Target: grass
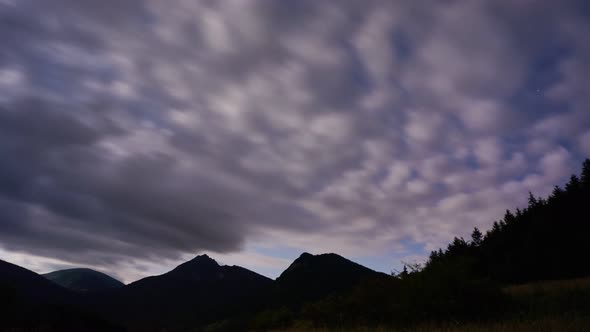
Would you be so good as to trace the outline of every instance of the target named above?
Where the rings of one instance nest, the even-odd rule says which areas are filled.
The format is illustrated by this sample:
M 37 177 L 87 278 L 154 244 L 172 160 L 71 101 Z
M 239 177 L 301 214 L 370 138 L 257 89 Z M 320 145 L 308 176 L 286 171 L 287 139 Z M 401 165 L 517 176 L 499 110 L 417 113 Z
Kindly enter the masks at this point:
M 590 278 L 579 278 L 577 279 L 559 280 L 538 282 L 520 285 L 509 286 L 504 289 L 505 292 L 513 296 L 530 295 L 539 293 L 546 294 L 585 290 L 590 290 Z
M 467 324 L 451 326 L 423 325 L 405 329 L 395 329 L 383 327 L 379 328 L 334 329 L 312 328 L 293 328 L 273 332 L 561 332 L 565 331 L 572 332 L 585 332 L 590 330 L 590 318 L 586 317 L 546 317 L 541 319 L 517 321 L 506 321 L 488 324 Z
M 514 307 L 510 315 L 501 320 L 496 322 L 435 325 L 437 324 L 422 324 L 408 328 L 394 328 L 384 327 L 370 328 L 366 327 L 352 328 L 311 328 L 305 326 L 273 331 L 274 332 L 495 332 L 558 332 L 567 331 L 575 332 L 590 331 L 590 278 L 548 281 L 504 287 L 504 292 L 513 299 Z

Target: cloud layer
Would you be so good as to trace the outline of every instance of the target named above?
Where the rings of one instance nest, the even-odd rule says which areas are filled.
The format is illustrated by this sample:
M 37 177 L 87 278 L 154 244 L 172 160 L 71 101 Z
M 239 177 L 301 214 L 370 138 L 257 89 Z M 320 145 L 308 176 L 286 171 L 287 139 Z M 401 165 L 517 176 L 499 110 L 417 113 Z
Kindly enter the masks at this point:
M 5 253 L 39 262 L 49 258 L 65 264 L 82 264 L 116 272 L 127 280 L 141 275 L 149 262 L 175 261 L 205 251 L 264 268 L 282 262 L 289 250 L 336 251 L 352 257 L 415 256 L 436 248 L 455 235 L 466 235 L 474 225 L 485 228 L 505 210 L 524 203 L 528 191 L 543 195 L 577 169 L 580 160 L 590 154 L 590 70 L 589 9 L 584 1 L 444 1 L 420 4 L 403 1 L 341 1 L 336 4 L 317 1 L 93 1 L 89 0 L 11 1 L 0 1 L 0 153 L 0 244 Z M 391 260 L 374 265 L 386 271 Z M 54 262 L 32 266 L 58 266 Z

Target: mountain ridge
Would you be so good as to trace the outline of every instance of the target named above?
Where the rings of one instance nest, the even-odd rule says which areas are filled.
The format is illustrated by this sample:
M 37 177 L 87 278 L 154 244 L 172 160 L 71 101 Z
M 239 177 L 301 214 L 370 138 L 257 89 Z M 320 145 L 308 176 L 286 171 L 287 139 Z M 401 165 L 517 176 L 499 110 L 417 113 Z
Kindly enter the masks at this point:
M 35 279 L 51 288 L 58 289 L 66 293 L 83 296 L 83 305 L 110 321 L 128 328 L 149 331 L 171 326 L 182 329 L 191 326 L 205 324 L 236 315 L 248 315 L 278 303 L 285 299 L 285 303 L 298 305 L 304 301 L 317 299 L 332 293 L 350 290 L 365 277 L 373 277 L 383 275 L 334 253 L 314 255 L 304 251 L 281 275 L 274 280 L 238 265 L 221 265 L 214 259 L 206 255 L 198 255 L 163 274 L 144 278 L 125 285 L 105 274 L 88 268 L 77 268 L 55 271 L 44 275 L 40 275 L 26 269 L 28 277 Z M 72 274 L 84 274 L 110 278 L 118 283 L 119 287 L 105 287 L 103 292 L 73 286 L 62 281 L 62 285 L 50 280 L 52 276 Z M 63 296 L 55 294 L 55 299 Z
M 349 291 L 360 284 L 368 280 L 380 278 L 386 278 L 390 276 L 381 272 L 378 272 L 350 260 L 344 257 L 334 253 L 327 253 L 315 255 L 305 252 L 296 259 L 289 266 L 275 281 L 278 288 L 278 298 L 288 298 L 292 304 L 296 305 L 308 301 L 313 301 L 331 295 L 340 294 Z
M 163 274 L 144 278 L 131 283 L 121 288 L 93 299 L 94 306 L 102 311 L 104 315 L 121 324 L 149 331 L 171 326 L 179 330 L 192 326 L 211 322 L 236 313 L 249 312 L 261 306 L 265 297 L 272 284 L 273 280 L 250 270 L 237 266 L 220 265 L 213 259 L 206 255 L 200 255 Z
M 65 288 L 78 292 L 96 292 L 108 290 L 116 288 L 123 287 L 125 284 L 107 274 L 88 268 L 72 268 L 70 269 L 59 270 L 44 274 L 42 276 L 55 283 Z

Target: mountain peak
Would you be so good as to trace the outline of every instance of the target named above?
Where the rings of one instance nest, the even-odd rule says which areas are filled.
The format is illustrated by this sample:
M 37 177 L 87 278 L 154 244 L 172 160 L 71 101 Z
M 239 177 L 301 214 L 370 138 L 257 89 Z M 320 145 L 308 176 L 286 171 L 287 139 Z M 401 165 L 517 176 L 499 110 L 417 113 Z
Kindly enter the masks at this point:
M 318 261 L 324 262 L 335 261 L 348 261 L 347 259 L 337 254 L 333 253 L 327 253 L 319 254 L 315 255 L 307 252 L 303 252 L 293 263 L 320 262 Z
M 315 256 L 307 252 L 303 252 L 299 257 L 298 259 L 306 259 L 314 257 Z
M 200 254 L 202 255 L 198 255 L 190 261 L 216 261 L 210 257 L 206 254 Z
M 314 255 L 304 252 L 277 278 L 277 282 L 287 295 L 299 301 L 315 300 L 324 296 L 335 293 L 346 291 L 351 289 L 365 279 L 383 277 L 384 274 L 377 272 L 347 259 L 337 254 L 329 253 Z
M 198 255 L 196 256 L 192 259 L 178 266 L 179 267 L 186 265 L 195 266 L 219 266 L 219 265 L 216 261 L 206 254 L 201 254 L 203 255 Z
M 348 263 L 356 265 L 358 264 L 349 261 L 341 256 L 337 255 L 338 254 L 329 253 L 314 255 L 307 252 L 303 252 L 298 258 L 294 260 L 292 264 L 283 272 L 279 278 L 283 277 L 296 271 L 306 270 L 311 270 L 322 269 L 323 267 L 336 264 L 337 265 L 346 264 Z
M 204 275 L 208 275 L 216 272 L 220 270 L 220 265 L 213 259 L 206 254 L 202 254 L 197 256 L 191 260 L 184 263 L 178 266 L 170 272 L 177 274 L 189 275 L 199 279 Z

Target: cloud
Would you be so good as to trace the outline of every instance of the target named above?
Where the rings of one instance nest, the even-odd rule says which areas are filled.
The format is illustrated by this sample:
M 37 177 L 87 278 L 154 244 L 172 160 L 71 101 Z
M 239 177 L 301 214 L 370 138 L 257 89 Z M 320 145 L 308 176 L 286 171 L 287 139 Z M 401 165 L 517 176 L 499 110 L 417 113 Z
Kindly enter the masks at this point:
M 493 164 L 499 162 L 503 159 L 503 153 L 501 145 L 497 140 L 492 138 L 480 140 L 475 143 L 474 153 L 476 158 L 480 163 L 485 164 Z
M 587 131 L 579 137 L 579 143 L 581 151 L 586 155 L 590 155 L 590 131 Z
M 588 153 L 588 62 L 587 23 L 574 1 L 556 7 L 549 2 L 461 1 L 422 4 L 399 1 L 343 1 L 336 4 L 313 1 L 282 2 L 272 1 L 101 1 L 52 0 L 41 3 L 25 0 L 0 3 L 0 37 L 5 43 L 0 53 L 0 168 L 0 245 L 9 257 L 37 269 L 80 264 L 114 272 L 128 281 L 149 273 L 163 272 L 156 262 L 168 267 L 199 252 L 209 252 L 237 264 L 241 259 L 273 275 L 286 259 L 256 251 L 259 245 L 317 252 L 332 251 L 363 259 L 395 250 L 402 256 L 423 257 L 456 235 L 467 235 L 474 225 L 485 228 L 508 208 L 525 203 L 528 190 L 540 195 L 563 182 Z M 530 26 L 541 26 L 539 33 L 531 34 Z

